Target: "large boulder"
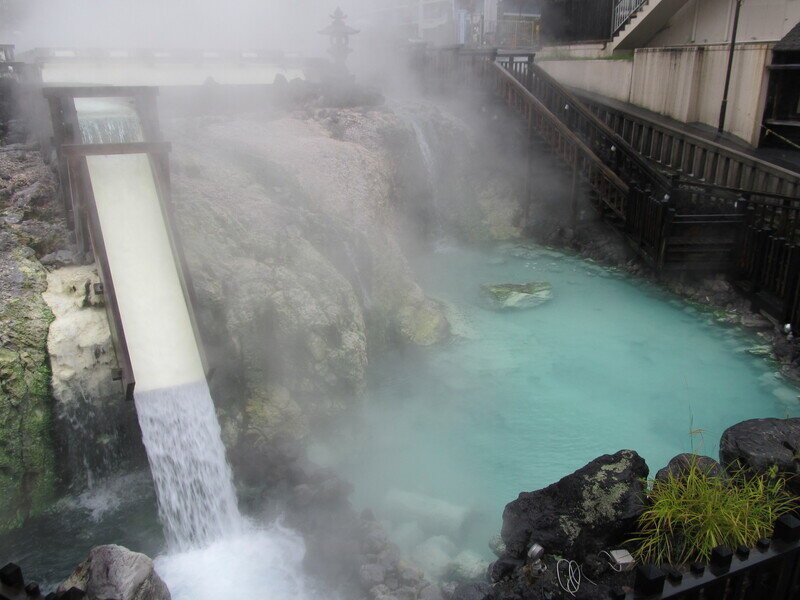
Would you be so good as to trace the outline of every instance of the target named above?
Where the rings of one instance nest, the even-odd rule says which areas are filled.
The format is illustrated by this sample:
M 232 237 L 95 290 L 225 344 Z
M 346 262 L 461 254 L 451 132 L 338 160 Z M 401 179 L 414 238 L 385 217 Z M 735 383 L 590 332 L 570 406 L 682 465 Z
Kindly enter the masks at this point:
M 675 478 L 680 478 L 687 474 L 693 463 L 700 471 L 705 473 L 712 477 L 720 477 L 725 475 L 724 470 L 718 462 L 707 456 L 682 453 L 672 458 L 667 465 L 658 471 L 655 478 L 658 481 L 667 481 L 671 475 Z
M 503 514 L 502 538 L 506 545 L 507 555 L 513 558 L 523 558 L 530 544 L 535 542 L 541 544 L 547 553 L 579 558 L 588 553 L 609 547 L 622 541 L 636 527 L 636 521 L 644 506 L 645 480 L 649 472 L 644 460 L 633 450 L 622 450 L 612 455 L 603 455 L 552 485 L 536 491 L 520 493 L 518 499 L 507 504 Z
M 115 545 L 105 545 L 92 548 L 86 561 L 77 566 L 73 572 L 58 588 L 59 592 L 77 588 L 85 592 L 88 600 L 170 600 L 171 596 L 167 587 L 155 571 L 152 560 L 144 554 L 133 552 L 121 546 Z
M 720 441 L 720 461 L 730 473 L 743 468 L 755 474 L 764 474 L 777 465 L 778 472 L 789 477 L 788 486 L 795 494 L 800 494 L 800 458 L 800 418 L 781 419 L 775 418 L 745 420 L 725 430 Z

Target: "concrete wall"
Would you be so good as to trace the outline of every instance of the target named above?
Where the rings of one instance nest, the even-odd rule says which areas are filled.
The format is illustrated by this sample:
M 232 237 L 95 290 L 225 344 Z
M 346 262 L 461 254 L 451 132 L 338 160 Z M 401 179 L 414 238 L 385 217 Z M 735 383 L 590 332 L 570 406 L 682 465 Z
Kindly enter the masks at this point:
M 600 58 L 607 57 L 608 53 L 606 49 L 607 44 L 601 43 L 595 43 L 591 44 L 571 44 L 543 46 L 536 54 L 537 58 L 550 60 L 555 59 L 584 58 Z
M 546 60 L 539 63 L 541 67 L 563 84 L 598 94 L 625 102 L 629 101 L 633 68 L 633 61 L 621 60 Z
M 690 46 L 667 48 L 641 48 L 636 50 L 633 61 L 619 60 L 546 60 L 539 62 L 542 67 L 564 84 L 622 101 L 628 102 L 687 123 L 697 122 L 717 126 L 723 93 L 727 59 L 727 46 L 722 44 L 712 46 Z M 738 45 L 734 60 L 726 125 L 726 130 L 753 145 L 757 145 L 766 95 L 767 65 L 771 55 L 771 43 L 747 43 Z
M 675 13 L 666 26 L 646 44 L 650 47 L 657 47 L 692 44 L 711 44 L 727 42 L 732 28 L 734 0 L 690 0 L 687 4 Z M 742 41 L 776 41 L 780 39 L 800 21 L 800 0 L 744 0 L 742 5 L 737 40 Z
M 679 48 L 643 48 L 636 49 L 629 102 L 685 122 L 696 122 L 717 126 L 722 101 L 728 54 L 727 45 L 691 46 Z M 766 43 L 751 43 L 738 46 L 734 60 L 726 125 L 726 130 L 752 144 L 757 144 L 764 105 L 767 73 L 766 69 L 771 53 L 771 45 Z

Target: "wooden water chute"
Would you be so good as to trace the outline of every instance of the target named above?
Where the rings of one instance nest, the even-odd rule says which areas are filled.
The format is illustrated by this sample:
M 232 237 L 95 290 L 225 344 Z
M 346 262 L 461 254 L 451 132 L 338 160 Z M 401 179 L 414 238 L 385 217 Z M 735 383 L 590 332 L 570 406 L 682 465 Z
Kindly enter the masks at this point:
M 114 378 L 120 379 L 126 399 L 132 399 L 136 378 L 124 322 L 107 247 L 107 240 L 104 235 L 89 163 L 92 157 L 109 157 L 123 155 L 146 155 L 153 181 L 173 263 L 176 271 L 203 374 L 208 375 L 207 361 L 193 308 L 195 304 L 194 290 L 174 218 L 170 189 L 169 154 L 172 145 L 162 142 L 155 103 L 156 88 L 136 87 L 60 87 L 43 89 L 50 106 L 53 128 L 53 146 L 57 153 L 62 192 L 69 223 L 74 233 L 76 244 L 86 263 L 94 261 L 97 265 L 108 319 L 118 365 Z M 142 141 L 107 143 L 84 143 L 75 101 L 82 98 L 115 99 L 127 99 L 131 101 L 140 125 Z

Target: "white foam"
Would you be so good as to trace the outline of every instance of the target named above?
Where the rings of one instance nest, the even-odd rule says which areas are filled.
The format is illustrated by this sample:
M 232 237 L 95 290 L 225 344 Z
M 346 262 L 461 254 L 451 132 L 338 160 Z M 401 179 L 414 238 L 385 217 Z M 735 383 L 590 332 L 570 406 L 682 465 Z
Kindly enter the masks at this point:
M 155 563 L 156 570 L 170 589 L 172 600 L 218 600 L 224 598 L 257 598 L 261 600 L 299 600 L 325 598 L 308 590 L 301 574 L 305 548 L 302 538 L 290 530 L 275 524 L 264 530 L 251 530 L 239 535 L 222 538 L 206 547 L 156 558 Z

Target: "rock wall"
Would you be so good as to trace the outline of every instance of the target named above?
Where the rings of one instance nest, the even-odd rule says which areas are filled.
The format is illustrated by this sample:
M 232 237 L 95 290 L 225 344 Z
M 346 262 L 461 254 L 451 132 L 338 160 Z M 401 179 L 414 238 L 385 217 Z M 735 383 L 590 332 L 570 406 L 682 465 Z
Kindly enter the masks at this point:
M 56 485 L 55 456 L 51 432 L 50 372 L 46 346 L 48 328 L 53 316 L 42 298 L 46 285 L 46 271 L 37 258 L 57 248 L 63 241 L 63 228 L 54 212 L 55 184 L 52 174 L 41 162 L 38 153 L 7 146 L 0 155 L 0 339 L 2 345 L 0 352 L 0 531 L 18 525 L 28 516 L 45 508 L 51 499 Z
M 64 479 L 77 488 L 88 486 L 119 469 L 124 462 L 141 452 L 140 433 L 133 403 L 126 402 L 120 382 L 113 380 L 113 370 L 118 366 L 104 305 L 104 296 L 95 293 L 93 284 L 100 282 L 95 264 L 61 266 L 47 273 L 47 289 L 42 296 L 54 315 L 49 331 L 47 345 L 52 375 L 53 406 L 55 417 L 54 434 L 60 447 L 60 464 Z
M 392 113 L 377 111 L 348 127 L 350 140 L 335 135 L 317 120 L 287 117 L 275 119 L 199 118 L 168 122 L 166 136 L 173 141 L 173 192 L 176 214 L 198 295 L 198 311 L 211 361 L 219 367 L 211 382 L 221 410 L 226 443 L 249 452 L 281 435 L 302 438 L 316 420 L 331 418 L 357 406 L 364 389 L 368 352 L 388 342 L 428 345 L 445 338 L 449 328 L 438 304 L 426 298 L 413 279 L 401 249 L 392 205 L 396 172 L 384 144 L 385 129 L 395 125 Z

